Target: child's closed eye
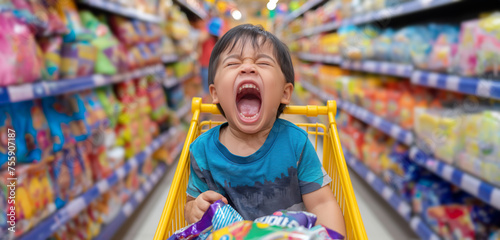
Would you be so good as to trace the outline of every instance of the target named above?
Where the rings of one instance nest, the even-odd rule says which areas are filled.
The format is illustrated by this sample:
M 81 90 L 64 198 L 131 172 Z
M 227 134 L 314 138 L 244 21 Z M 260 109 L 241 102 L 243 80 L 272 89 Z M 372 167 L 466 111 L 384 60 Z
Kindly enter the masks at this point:
M 241 64 L 238 62 L 231 62 L 226 64 L 227 67 L 232 66 L 237 66 Z

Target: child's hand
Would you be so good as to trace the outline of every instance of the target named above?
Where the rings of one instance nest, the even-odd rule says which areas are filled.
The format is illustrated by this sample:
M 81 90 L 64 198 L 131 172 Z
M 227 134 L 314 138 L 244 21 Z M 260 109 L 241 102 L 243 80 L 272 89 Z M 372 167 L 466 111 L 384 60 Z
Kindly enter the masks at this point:
M 214 191 L 210 190 L 200 194 L 196 199 L 192 197 L 188 196 L 188 197 L 185 209 L 185 218 L 189 224 L 194 223 L 200 220 L 205 212 L 208 210 L 209 206 L 218 200 L 222 199 L 224 203 L 228 204 L 227 199 L 222 195 Z

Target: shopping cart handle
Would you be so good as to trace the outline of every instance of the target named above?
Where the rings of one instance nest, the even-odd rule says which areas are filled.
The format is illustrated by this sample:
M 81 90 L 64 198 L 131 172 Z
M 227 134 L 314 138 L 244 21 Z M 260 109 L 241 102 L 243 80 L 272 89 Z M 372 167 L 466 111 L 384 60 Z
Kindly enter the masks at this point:
M 336 114 L 336 102 L 333 100 L 328 100 L 326 106 L 317 106 L 313 105 L 301 106 L 292 105 L 288 106 L 284 109 L 284 114 L 294 114 L 305 115 L 309 117 L 312 117 L 320 115 L 328 115 L 329 112 L 332 112 L 334 117 Z M 220 114 L 219 110 L 215 104 L 208 104 L 202 103 L 202 98 L 195 97 L 192 101 L 192 113 L 194 113 L 198 110 L 203 113 Z
M 309 117 L 314 117 L 320 115 L 327 115 L 331 112 L 335 117 L 336 113 L 336 102 L 333 100 L 328 100 L 326 106 L 318 106 L 314 105 L 300 106 L 291 105 L 286 107 L 283 113 L 288 114 L 294 114 L 305 115 Z

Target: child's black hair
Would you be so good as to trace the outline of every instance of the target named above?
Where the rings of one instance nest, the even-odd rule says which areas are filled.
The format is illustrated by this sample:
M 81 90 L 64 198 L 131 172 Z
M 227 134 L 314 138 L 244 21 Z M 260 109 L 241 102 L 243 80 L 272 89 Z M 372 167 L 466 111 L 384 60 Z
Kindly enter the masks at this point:
M 248 41 L 250 41 L 254 49 L 258 49 L 269 41 L 273 48 L 273 53 L 278 62 L 285 77 L 285 82 L 294 84 L 294 71 L 288 47 L 275 36 L 269 32 L 264 30 L 262 26 L 258 26 L 250 24 L 244 24 L 233 28 L 221 37 L 214 47 L 212 51 L 209 63 L 208 76 L 208 83 L 209 85 L 214 83 L 215 74 L 219 64 L 219 57 L 221 53 L 227 50 L 232 51 L 238 43 L 241 43 L 242 49 Z M 277 118 L 281 115 L 286 105 L 281 103 L 277 112 Z M 219 103 L 217 106 L 224 118 L 225 114 Z

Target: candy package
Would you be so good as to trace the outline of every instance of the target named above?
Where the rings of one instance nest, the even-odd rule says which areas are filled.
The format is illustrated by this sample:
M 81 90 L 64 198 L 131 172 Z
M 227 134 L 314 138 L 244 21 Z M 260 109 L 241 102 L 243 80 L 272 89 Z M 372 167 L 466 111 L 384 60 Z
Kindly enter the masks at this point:
M 244 220 L 243 219 L 240 214 L 229 205 L 225 204 L 220 200 L 218 200 L 210 206 L 201 219 L 197 222 L 177 231 L 171 236 L 167 239 L 170 240 L 195 239 L 205 239 L 214 231 L 228 226 L 233 223 Z
M 491 78 L 495 77 L 496 78 L 500 77 L 500 17 L 500 12 L 497 12 L 485 18 L 480 20 L 479 24 L 479 28 L 476 34 L 477 41 L 475 49 L 477 50 L 477 57 L 476 74 L 479 76 L 487 76 Z
M 122 43 L 127 47 L 137 43 L 140 39 L 140 35 L 137 34 L 133 25 L 132 26 L 132 22 L 124 18 L 117 16 L 112 16 L 110 19 L 110 26 L 114 34 L 119 40 Z
M 332 240 L 337 240 L 344 239 L 344 237 L 336 232 L 319 225 L 309 229 L 303 227 L 287 228 L 249 221 L 241 221 L 214 232 L 208 239 L 211 240 L 234 240 L 239 239 L 246 240 L 269 239 L 289 239 Z
M 43 98 L 42 101 L 43 111 L 47 119 L 53 140 L 53 152 L 60 152 L 65 147 L 70 147 L 80 141 L 86 140 L 90 131 L 89 132 L 89 127 L 85 119 L 85 114 L 86 110 L 82 99 L 77 95 L 71 95 L 67 96 L 59 96 Z
M 94 73 L 95 64 L 97 56 L 97 49 L 93 46 L 87 43 L 83 42 L 77 42 L 73 43 L 64 43 L 62 47 L 61 54 L 62 59 L 61 64 L 61 70 L 60 68 L 62 78 L 73 78 L 91 75 Z
M 42 60 L 37 49 L 37 45 L 34 37 L 28 26 L 18 21 L 13 14 L 6 12 L 2 12 L 0 15 L 0 29 L 2 33 L 0 37 L 0 51 L 2 54 L 3 58 L 0 64 L 0 86 L 4 86 L 32 82 L 40 78 L 42 70 Z
M 48 123 L 46 116 L 42 110 L 42 105 L 39 99 L 34 101 L 28 101 L 11 104 L 11 111 L 14 112 L 14 108 L 16 114 L 12 114 L 12 125 L 16 135 L 15 141 L 16 145 L 16 159 L 18 162 L 29 163 L 42 161 L 50 157 L 52 148 L 51 136 Z
M 102 22 L 95 16 L 89 11 L 80 11 L 80 17 L 84 26 L 92 32 L 96 37 L 89 42 L 98 49 L 97 56 L 95 64 L 95 72 L 102 74 L 112 75 L 117 73 L 119 69 L 121 57 L 119 56 L 121 55 L 119 47 L 119 43 L 112 33 L 107 25 Z
M 67 43 L 82 41 L 88 41 L 93 38 L 92 33 L 83 27 L 80 17 L 78 14 L 78 10 L 74 1 L 75 0 L 66 0 L 64 1 L 56 1 L 56 5 L 55 7 L 59 15 L 64 22 L 67 28 L 67 34 L 63 38 L 64 42 Z
M 123 108 L 121 104 L 117 99 L 112 86 L 107 86 L 96 89 L 97 98 L 99 99 L 100 103 L 104 110 L 108 119 L 110 128 L 114 128 L 116 126 L 118 119 Z
M 42 76 L 44 80 L 59 80 L 59 75 L 61 63 L 61 55 L 62 41 L 62 37 L 58 36 L 48 38 L 44 38 L 39 41 L 40 45 L 43 55 L 45 68 L 42 72 Z

